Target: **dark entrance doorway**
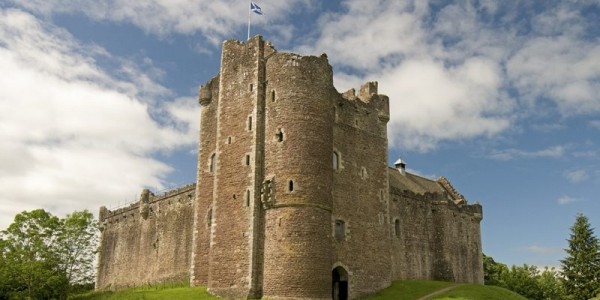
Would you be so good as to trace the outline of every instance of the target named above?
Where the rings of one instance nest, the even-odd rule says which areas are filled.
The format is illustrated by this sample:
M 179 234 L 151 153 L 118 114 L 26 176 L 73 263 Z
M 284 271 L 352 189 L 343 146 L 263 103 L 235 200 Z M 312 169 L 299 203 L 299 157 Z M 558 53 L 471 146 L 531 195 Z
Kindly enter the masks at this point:
M 348 300 L 348 273 L 343 267 L 339 266 L 332 271 L 332 300 Z

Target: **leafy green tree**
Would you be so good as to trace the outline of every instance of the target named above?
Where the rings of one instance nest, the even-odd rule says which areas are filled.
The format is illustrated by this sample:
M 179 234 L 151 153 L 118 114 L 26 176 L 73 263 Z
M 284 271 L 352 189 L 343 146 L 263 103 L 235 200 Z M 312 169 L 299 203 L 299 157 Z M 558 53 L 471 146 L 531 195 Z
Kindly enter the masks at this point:
M 484 284 L 488 285 L 505 286 L 503 280 L 504 274 L 506 274 L 509 270 L 505 264 L 497 262 L 490 256 L 483 254 L 484 283 Z
M 500 286 L 518 293 L 530 299 L 548 300 L 561 299 L 565 298 L 564 290 L 560 278 L 560 274 L 553 268 L 545 268 L 542 272 L 535 266 L 524 265 L 522 266 L 513 266 L 509 268 L 504 264 L 497 262 L 491 257 L 484 255 L 483 264 L 484 262 L 484 280 L 486 285 L 493 285 Z
M 513 265 L 510 270 L 510 272 L 504 274 L 503 279 L 506 286 L 505 287 L 526 297 L 530 299 L 542 299 L 542 292 L 539 284 L 537 279 L 539 275 L 537 267 L 524 264 L 522 267 Z
M 61 222 L 61 229 L 57 236 L 57 253 L 60 258 L 60 264 L 68 279 L 71 285 L 81 285 L 93 283 L 94 279 L 94 262 L 97 246 L 97 225 L 92 214 L 88 210 L 78 211 L 71 213 Z
M 564 286 L 567 294 L 574 300 L 582 300 L 592 298 L 600 293 L 600 242 L 595 235 L 587 217 L 582 214 L 578 214 L 574 224 L 571 228 L 571 234 L 568 240 L 570 246 L 566 249 L 567 257 L 561 261 L 562 265 L 562 272 L 564 279 Z
M 86 211 L 72 213 L 64 219 L 60 219 L 41 209 L 26 211 L 15 216 L 14 222 L 5 230 L 0 232 L 0 299 L 66 299 L 70 286 L 93 280 L 93 265 L 96 237 L 96 229 L 92 214 Z
M 550 268 L 546 267 L 541 273 L 537 279 L 540 290 L 541 289 L 542 299 L 547 299 L 551 300 L 556 299 L 565 299 L 565 292 L 561 280 L 560 273 L 554 268 Z

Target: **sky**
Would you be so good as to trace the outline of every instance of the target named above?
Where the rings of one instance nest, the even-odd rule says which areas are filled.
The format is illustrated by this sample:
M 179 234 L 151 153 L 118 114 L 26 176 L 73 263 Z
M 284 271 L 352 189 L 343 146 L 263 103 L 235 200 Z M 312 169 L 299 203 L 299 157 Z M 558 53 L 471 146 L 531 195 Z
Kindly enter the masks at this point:
M 305 0 L 256 0 L 264 15 L 252 15 L 251 35 L 260 34 L 280 51 L 309 55 L 327 53 L 334 70 L 334 83 L 339 92 L 358 87 L 365 81 L 379 81 L 379 92 L 390 96 L 391 118 L 388 126 L 390 164 L 401 156 L 409 171 L 432 179 L 445 175 L 470 203 L 481 202 L 485 213 L 481 225 L 484 253 L 503 263 L 559 267 L 576 214 L 584 213 L 600 236 L 600 1 L 451 1 L 349 0 L 327 1 Z M 246 40 L 249 5 L 246 0 L 97 0 L 0 0 L 0 209 L 0 229 L 6 228 L 19 211 L 43 208 L 59 216 L 84 208 L 96 213 L 100 206 L 117 207 L 137 200 L 144 186 L 157 192 L 195 181 L 199 117 L 197 88 L 218 73 L 221 41 L 228 39 Z

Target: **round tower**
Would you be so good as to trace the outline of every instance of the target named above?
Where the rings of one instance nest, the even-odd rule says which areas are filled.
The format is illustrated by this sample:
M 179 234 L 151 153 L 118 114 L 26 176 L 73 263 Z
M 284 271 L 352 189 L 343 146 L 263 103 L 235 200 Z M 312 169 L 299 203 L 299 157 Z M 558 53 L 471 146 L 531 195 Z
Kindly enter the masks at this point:
M 304 57 L 288 53 L 277 53 L 267 58 L 266 64 L 265 117 L 265 168 L 262 200 L 265 211 L 265 228 L 263 297 L 284 297 L 322 299 L 331 298 L 331 269 L 332 259 L 331 230 L 333 155 L 333 126 L 334 118 L 332 96 L 335 91 L 332 78 L 332 70 L 325 55 Z

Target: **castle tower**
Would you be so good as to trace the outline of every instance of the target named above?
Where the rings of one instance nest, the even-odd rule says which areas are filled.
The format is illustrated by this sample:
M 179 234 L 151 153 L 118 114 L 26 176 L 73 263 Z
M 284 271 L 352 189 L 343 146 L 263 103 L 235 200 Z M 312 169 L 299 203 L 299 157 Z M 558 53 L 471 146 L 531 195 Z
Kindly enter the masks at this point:
M 303 57 L 288 53 L 276 53 L 266 61 L 267 96 L 265 115 L 265 179 L 269 193 L 263 198 L 265 209 L 265 257 L 264 274 L 264 297 L 331 298 L 331 274 L 332 256 L 331 239 L 333 123 L 333 98 L 334 92 L 332 70 L 325 55 L 318 57 Z
M 262 297 L 327 298 L 331 297 L 331 236 L 333 123 L 332 96 L 334 92 L 332 72 L 326 57 L 300 57 L 292 54 L 278 53 L 259 36 L 244 43 L 233 41 L 224 41 L 220 74 L 201 88 L 200 99 L 202 110 L 194 241 L 191 274 L 192 285 L 207 285 L 210 292 L 223 297 Z
M 198 163 L 198 182 L 194 242 L 194 249 L 191 271 L 192 285 L 207 285 L 210 292 L 220 296 L 237 298 L 260 297 L 262 272 L 262 239 L 264 232 L 261 227 L 262 211 L 259 198 L 263 169 L 263 152 L 264 56 L 275 51 L 259 37 L 249 40 L 246 44 L 235 41 L 226 41 L 223 45 L 220 74 L 200 89 L 200 101 L 202 106 L 200 147 Z

